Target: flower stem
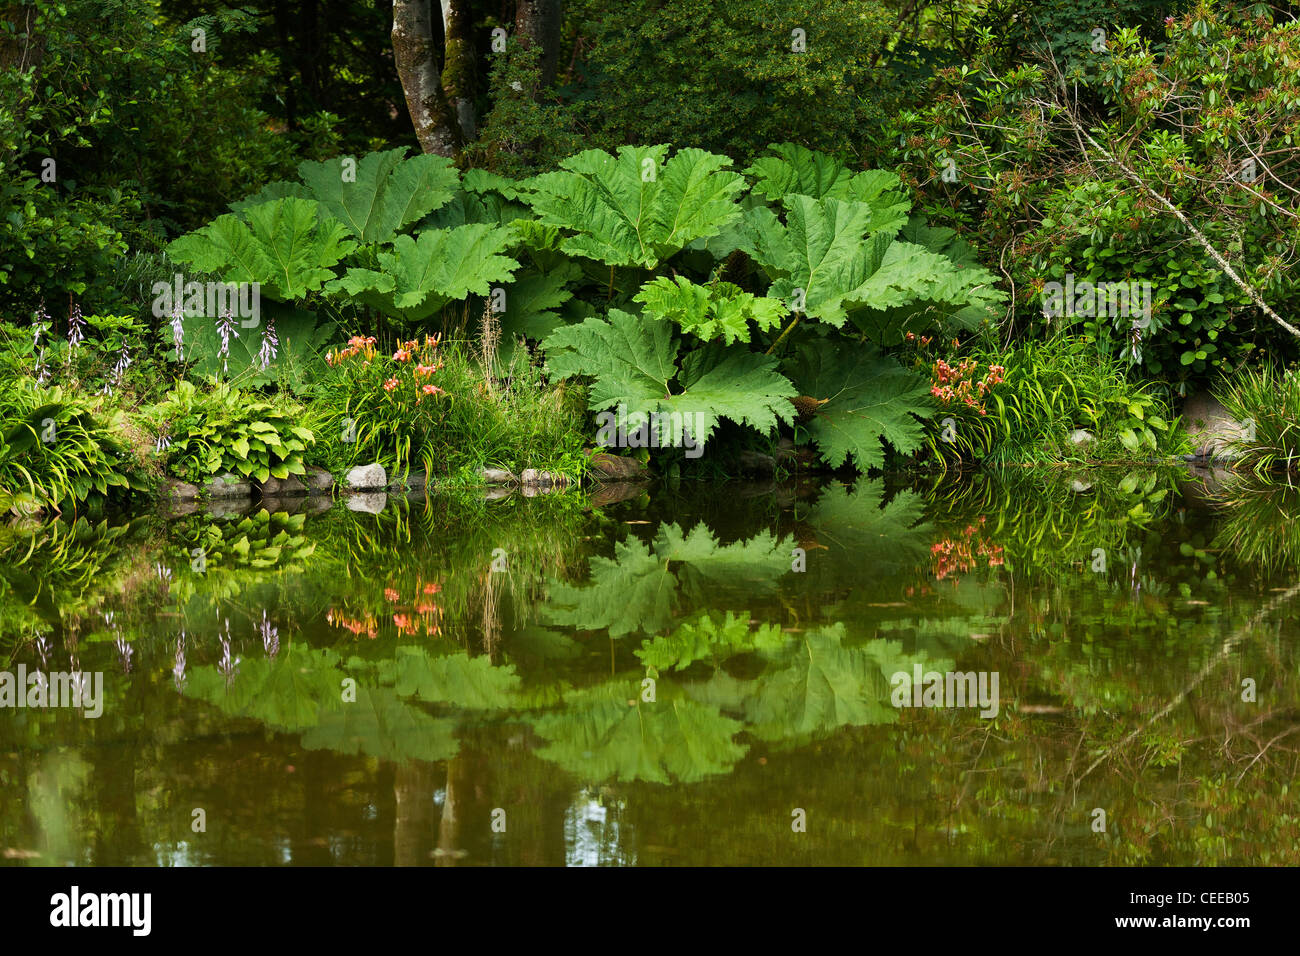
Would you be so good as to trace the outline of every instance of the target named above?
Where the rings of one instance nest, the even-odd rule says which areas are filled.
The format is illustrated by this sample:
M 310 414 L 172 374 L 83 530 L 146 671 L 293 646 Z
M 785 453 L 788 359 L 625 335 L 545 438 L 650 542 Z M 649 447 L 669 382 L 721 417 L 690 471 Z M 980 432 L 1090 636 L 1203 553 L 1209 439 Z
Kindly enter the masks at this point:
M 785 328 L 781 334 L 764 353 L 766 355 L 771 355 L 774 351 L 798 324 L 800 320 L 800 315 L 796 314 L 792 322 Z

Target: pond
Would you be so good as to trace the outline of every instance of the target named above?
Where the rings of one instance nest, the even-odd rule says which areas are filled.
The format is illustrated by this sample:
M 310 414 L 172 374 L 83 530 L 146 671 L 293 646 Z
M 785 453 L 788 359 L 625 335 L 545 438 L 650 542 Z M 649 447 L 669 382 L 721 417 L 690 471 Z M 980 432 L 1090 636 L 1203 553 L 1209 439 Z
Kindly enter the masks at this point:
M 1292 792 L 1300 740 L 1300 604 L 1291 490 L 1265 487 L 1222 497 L 1184 470 L 1087 473 L 1058 469 L 993 476 L 782 483 L 665 483 L 530 497 L 389 499 L 378 515 L 297 500 L 298 513 L 98 515 L 0 527 L 0 648 L 11 691 L 0 714 L 0 846 L 7 864 L 147 865 L 1228 864 L 1300 864 L 1300 815 Z M 80 707 L 56 706 L 57 674 L 92 678 Z M 44 706 L 20 706 L 15 687 L 48 687 Z

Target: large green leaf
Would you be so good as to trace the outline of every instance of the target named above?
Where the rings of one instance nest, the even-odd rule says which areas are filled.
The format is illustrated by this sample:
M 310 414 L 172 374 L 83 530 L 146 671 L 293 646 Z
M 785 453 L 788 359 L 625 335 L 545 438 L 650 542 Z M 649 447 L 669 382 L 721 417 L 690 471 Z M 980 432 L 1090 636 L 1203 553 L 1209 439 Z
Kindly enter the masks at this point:
M 889 309 L 911 304 L 940 303 L 953 307 L 990 304 L 1002 297 L 993 286 L 994 278 L 987 270 L 972 266 L 957 266 L 946 256 L 912 243 L 893 242 L 886 251 L 876 270 L 845 298 L 853 305 L 860 305 L 875 309 Z
M 281 301 L 301 299 L 335 277 L 332 268 L 357 245 L 347 237 L 347 230 L 333 219 L 318 220 L 316 202 L 290 197 L 248 208 L 243 215 L 223 214 L 203 228 L 174 240 L 167 248 L 168 255 L 175 261 L 192 264 L 198 271 L 215 274 L 230 283 L 260 282 L 262 295 Z
M 393 657 L 380 662 L 379 673 L 381 682 L 392 684 L 400 696 L 413 696 L 430 703 L 449 704 L 468 709 L 503 709 L 509 707 L 520 680 L 511 664 L 495 666 L 487 656 L 471 657 L 464 653 L 436 656 L 419 647 L 403 646 L 396 649 Z
M 778 299 L 756 296 L 730 283 L 720 282 L 707 286 L 699 285 L 682 276 L 671 278 L 660 276 L 644 284 L 634 299 L 644 305 L 646 316 L 669 319 L 687 332 L 706 342 L 722 339 L 726 344 L 750 341 L 749 321 L 753 321 L 760 330 L 767 330 L 779 325 L 787 313 L 785 305 Z
M 885 228 L 878 210 L 869 204 L 833 199 L 816 200 L 802 195 L 786 196 L 787 222 L 783 223 L 772 210 L 762 206 L 747 213 L 742 248 L 769 271 L 774 279 L 768 295 L 782 300 L 794 311 L 803 299 L 803 313 L 839 328 L 847 321 L 845 303 L 878 271 L 893 240 L 892 230 Z
M 793 415 L 788 399 L 797 394 L 788 381 L 776 372 L 774 359 L 739 348 L 708 347 L 688 354 L 679 371 L 677 360 L 680 347 L 668 322 L 611 310 L 608 321 L 591 317 L 580 324 L 557 329 L 543 343 L 552 377 L 589 376 L 594 379 L 588 401 L 593 410 L 625 405 L 630 427 L 636 427 L 653 413 L 666 413 L 658 423 L 661 444 L 679 444 L 686 433 L 699 445 L 707 441 L 721 417 L 767 432 Z
M 500 318 L 500 322 L 503 341 L 518 337 L 540 341 L 545 338 L 561 324 L 562 320 L 557 309 L 574 297 L 569 286 L 581 276 L 581 269 L 573 262 L 564 262 L 552 270 L 545 271 L 533 269 L 515 277 L 511 283 L 503 286 L 505 297 L 505 309 Z
M 756 179 L 754 191 L 770 200 L 779 200 L 790 194 L 806 195 L 814 199 L 844 199 L 873 204 L 885 211 L 890 218 L 897 217 L 900 223 L 905 222 L 911 204 L 901 192 L 898 174 L 879 170 L 871 170 L 854 173 L 836 158 L 796 144 L 786 143 L 768 147 L 776 155 L 759 158 L 745 173 Z
M 305 160 L 297 170 L 312 198 L 319 202 L 327 213 L 345 225 L 350 234 L 364 242 L 388 242 L 404 227 L 416 222 L 451 199 L 459 177 L 449 159 L 433 154 L 423 154 L 404 159 L 405 147 L 367 154 L 355 164 L 355 178 L 344 179 L 345 168 L 340 158 L 317 162 Z
M 257 658 L 241 661 L 230 680 L 213 665 L 194 667 L 186 677 L 185 695 L 208 701 L 230 716 L 254 718 L 275 729 L 292 732 L 316 726 L 323 714 L 347 706 L 342 699 L 341 682 L 345 674 L 338 669 L 339 655 L 328 649 L 313 649 L 292 642 L 275 658 Z
M 242 199 L 230 203 L 228 207 L 233 213 L 245 213 L 249 208 L 284 198 L 291 198 L 312 199 L 311 191 L 301 183 L 289 181 L 275 181 L 264 186 L 261 190 Z
M 820 340 L 801 350 L 786 368 L 802 395 L 825 401 L 807 427 L 825 462 L 838 468 L 851 458 L 859 469 L 878 468 L 884 464 L 884 441 L 906 455 L 920 448 L 924 436 L 920 420 L 929 417 L 935 407 L 925 378 L 900 366 L 893 358 L 883 357 L 872 344 L 849 345 Z
M 825 487 L 805 520 L 817 533 L 817 541 L 831 551 L 829 564 L 846 570 L 847 576 L 861 581 L 866 578 L 859 569 L 864 566 L 874 569 L 871 577 L 880 577 L 889 582 L 898 570 L 928 563 L 932 526 L 924 521 L 924 501 L 913 491 L 899 491 L 886 504 L 883 483 L 878 480 L 860 479 L 851 491 L 842 485 L 830 484 Z
M 322 713 L 317 723 L 302 735 L 302 747 L 311 750 L 326 749 L 345 754 L 359 754 L 395 762 L 416 760 L 435 761 L 444 760 L 456 755 L 460 745 L 455 735 L 456 720 L 448 718 L 435 718 L 415 705 L 401 701 L 391 688 L 357 686 L 355 701 L 344 703 L 340 708 Z
M 541 222 L 573 233 L 562 244 L 563 251 L 614 265 L 637 265 L 650 269 L 696 239 L 712 236 L 741 213 L 735 199 L 745 186 L 742 176 L 724 169 L 732 163 L 728 158 L 696 149 L 682 149 L 666 162 L 667 145 L 643 147 L 623 146 L 615 157 L 601 150 L 587 150 L 564 161 L 558 171 L 542 174 L 525 184 L 533 191 L 529 199 Z
M 414 237 L 403 235 L 394 240 L 391 252 L 380 252 L 377 257 L 383 271 L 351 267 L 342 278 L 328 284 L 325 291 L 332 294 L 342 292 L 395 318 L 417 321 L 434 314 L 449 302 L 474 294 L 487 297 L 494 283 L 507 281 L 519 267 L 518 261 L 501 254 L 511 242 L 511 230 L 482 224 L 470 224 L 446 230 L 429 229 Z
M 636 654 L 645 666 L 657 670 L 684 670 L 694 662 L 708 660 L 716 663 L 735 654 L 760 648 L 776 649 L 787 641 L 778 625 L 762 624 L 753 630 L 748 612 L 738 614 L 728 611 L 725 616 L 705 611 L 694 620 L 684 623 L 669 635 L 646 640 Z
M 315 313 L 286 304 L 267 301 L 261 304 L 260 327 L 246 328 L 237 323 L 230 338 L 225 364 L 227 379 L 238 379 L 243 387 L 256 387 L 274 382 L 298 390 L 327 367 L 320 353 L 334 330 L 333 322 L 319 321 Z M 221 340 L 214 319 L 204 316 L 186 316 L 182 320 L 185 361 L 191 364 L 191 373 L 201 378 L 217 377 L 222 374 Z M 276 357 L 263 370 L 259 357 L 264 333 L 273 321 L 278 344 Z M 167 346 L 172 345 L 172 330 L 166 326 L 162 335 Z M 169 352 L 169 358 L 176 358 L 174 349 Z

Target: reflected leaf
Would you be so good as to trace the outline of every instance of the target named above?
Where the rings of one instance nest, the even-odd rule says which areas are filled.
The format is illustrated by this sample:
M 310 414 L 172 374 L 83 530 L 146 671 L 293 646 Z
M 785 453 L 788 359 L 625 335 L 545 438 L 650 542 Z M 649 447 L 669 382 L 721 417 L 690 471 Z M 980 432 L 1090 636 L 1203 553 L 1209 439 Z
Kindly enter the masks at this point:
M 641 700 L 641 682 L 618 681 L 569 695 L 562 712 L 545 715 L 536 721 L 535 732 L 549 743 L 538 751 L 538 756 L 555 762 L 574 775 L 592 782 L 614 780 L 668 783 L 672 781 L 692 782 L 726 772 L 744 755 L 746 748 L 732 740 L 743 724 L 720 713 L 715 707 L 685 698 L 667 699 L 661 683 L 658 701 L 650 703 Z
M 456 720 L 433 717 L 415 706 L 401 701 L 392 689 L 358 687 L 356 701 L 321 715 L 319 723 L 302 736 L 302 745 L 308 749 L 326 749 L 347 754 L 359 754 L 397 762 L 411 760 L 437 761 L 455 756 L 459 745 L 455 736 Z
M 874 568 L 893 568 L 911 566 L 926 560 L 928 555 L 929 529 L 923 522 L 923 500 L 911 491 L 899 492 L 884 505 L 884 484 L 878 481 L 859 481 L 852 491 L 838 485 L 828 487 L 806 520 L 818 530 L 819 541 L 827 546 L 852 553 L 854 561 L 849 569 L 860 575 L 862 566 Z
M 487 656 L 471 657 L 464 653 L 434 657 L 421 647 L 397 647 L 393 658 L 380 661 L 378 671 L 381 682 L 392 685 L 399 696 L 415 696 L 426 702 L 452 705 L 469 709 L 502 709 L 510 707 L 520 682 L 513 665 L 494 666 Z
M 657 637 L 644 643 L 635 653 L 646 667 L 661 670 L 683 670 L 696 661 L 709 660 L 717 661 L 740 652 L 760 648 L 778 648 L 787 640 L 776 625 L 764 624 L 751 631 L 749 613 L 737 615 L 727 611 L 724 617 L 706 612 L 693 621 L 683 624 L 670 635 Z
M 751 732 L 764 740 L 775 741 L 822 736 L 841 727 L 893 723 L 899 714 L 890 704 L 890 676 L 900 670 L 910 674 L 914 663 L 923 663 L 927 669 L 949 669 L 952 664 L 905 653 L 900 643 L 876 639 L 859 648 L 844 648 L 845 625 L 837 625 L 809 632 L 787 642 L 782 649 L 770 655 L 770 665 L 757 680 L 740 680 L 721 672 L 692 692 L 697 699 L 720 707 L 724 711 L 740 713 Z
M 322 711 L 335 710 L 342 706 L 341 682 L 345 674 L 337 669 L 340 656 L 330 649 L 313 649 L 297 644 L 291 644 L 274 659 L 258 658 L 240 661 L 237 672 L 227 686 L 227 678 L 213 665 L 195 667 L 189 673 L 185 687 L 186 696 L 202 699 L 212 703 L 229 716 L 254 718 L 276 729 L 287 731 L 297 731 L 318 725 Z
M 778 577 L 790 570 L 791 540 L 765 531 L 749 539 L 722 546 L 703 522 L 686 534 L 675 524 L 661 525 L 652 549 L 636 537 L 617 543 L 613 560 L 599 557 L 591 559 L 592 584 L 579 587 L 554 583 L 546 615 L 552 623 L 590 630 L 607 629 L 612 638 L 634 633 L 657 633 L 669 629 L 684 595 L 692 604 L 719 605 L 728 589 L 748 597 L 773 591 Z

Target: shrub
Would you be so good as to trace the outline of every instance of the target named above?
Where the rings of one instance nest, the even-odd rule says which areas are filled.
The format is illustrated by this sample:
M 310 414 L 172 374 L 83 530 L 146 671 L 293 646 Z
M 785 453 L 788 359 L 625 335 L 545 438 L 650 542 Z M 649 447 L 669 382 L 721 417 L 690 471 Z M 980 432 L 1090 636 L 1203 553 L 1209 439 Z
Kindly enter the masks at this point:
M 313 430 L 296 424 L 302 413 L 302 407 L 288 402 L 254 401 L 251 396 L 225 384 L 214 384 L 210 391 L 199 390 L 193 383 L 181 381 L 164 401 L 148 410 L 147 419 L 157 429 L 159 453 L 165 453 L 168 473 L 195 483 L 231 471 L 263 482 L 272 477 L 281 479 L 306 473 L 302 453 L 316 441 Z
M 164 235 L 191 227 L 287 166 L 294 142 L 272 130 L 266 116 L 252 105 L 263 89 L 271 65 L 264 60 L 240 71 L 219 67 L 214 56 L 224 32 L 249 28 L 246 10 L 223 11 L 182 26 L 166 21 L 156 0 L 93 0 L 68 5 L 24 1 L 0 9 L 0 307 L 34 308 L 42 299 L 51 304 L 75 293 L 93 310 L 120 309 L 128 302 L 112 283 L 113 263 L 129 246 L 153 248 Z M 205 29 L 206 51 L 192 49 L 191 29 Z
M 863 140 L 882 127 L 885 109 L 877 92 L 883 79 L 874 62 L 894 22 L 893 13 L 877 0 L 837 0 L 793 6 L 773 0 L 720 0 L 708 4 L 689 0 L 622 0 L 614 5 L 594 0 L 575 12 L 578 33 L 590 43 L 583 67 L 586 77 L 577 105 L 596 142 L 607 147 L 639 142 L 683 142 L 736 157 L 742 163 L 753 159 L 771 142 L 795 141 L 814 148 L 845 152 L 862 150 Z
M 926 106 L 899 114 L 900 160 L 927 213 L 945 224 L 979 233 L 990 261 L 997 261 L 1016 294 L 1011 317 L 1019 333 L 1042 336 L 1062 331 L 1093 337 L 1112 354 L 1182 387 L 1234 368 L 1259 349 L 1294 355 L 1297 342 L 1254 303 L 1165 203 L 1177 209 L 1274 312 L 1286 317 L 1300 300 L 1296 268 L 1299 200 L 1292 188 L 1299 162 L 1294 71 L 1298 33 L 1262 6 L 1214 8 L 1206 3 L 1153 29 L 1154 4 L 1133 5 L 1144 28 L 1107 29 L 1103 49 L 1088 50 L 1082 25 L 1115 22 L 1104 19 L 1076 21 L 1068 55 L 1053 41 L 1050 61 L 1005 63 L 1003 38 L 984 37 L 969 66 L 941 71 Z M 1071 318 L 1044 321 L 1043 285 L 1070 275 L 1078 282 L 1150 282 L 1152 312 L 1135 337 L 1131 316 L 1095 317 L 1087 304 Z M 1011 31 L 1043 28 L 1035 18 L 1023 18 Z
M 0 368 L 17 375 L 30 374 L 41 384 L 60 385 L 72 393 L 102 394 L 111 397 L 116 405 L 129 407 L 159 398 L 162 391 L 161 363 L 154 352 L 147 347 L 148 336 L 145 327 L 131 315 L 94 314 L 82 315 L 80 308 L 74 304 L 66 320 L 38 312 L 31 326 L 24 328 L 0 323 Z

